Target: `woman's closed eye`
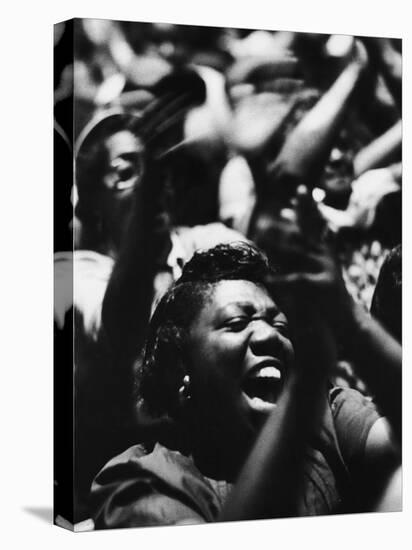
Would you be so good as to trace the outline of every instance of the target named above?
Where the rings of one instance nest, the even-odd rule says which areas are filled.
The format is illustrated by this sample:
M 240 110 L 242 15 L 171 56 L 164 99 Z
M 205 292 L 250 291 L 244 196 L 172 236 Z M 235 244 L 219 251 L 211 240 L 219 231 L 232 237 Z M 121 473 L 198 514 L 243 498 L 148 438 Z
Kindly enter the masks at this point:
M 224 322 L 223 327 L 233 332 L 239 332 L 245 329 L 248 325 L 250 321 L 249 317 L 245 315 L 246 316 L 238 316 L 228 319 Z
M 273 319 L 271 323 L 274 328 L 281 334 L 284 336 L 288 337 L 289 335 L 289 327 L 287 322 L 276 320 L 278 319 Z
M 275 318 L 268 316 L 251 317 L 247 315 L 238 315 L 228 319 L 223 323 L 223 327 L 233 332 L 239 332 L 243 330 L 252 322 L 256 320 L 264 320 L 268 324 L 272 326 L 282 335 L 287 337 L 289 333 L 288 325 L 287 320 L 279 319 L 278 314 Z

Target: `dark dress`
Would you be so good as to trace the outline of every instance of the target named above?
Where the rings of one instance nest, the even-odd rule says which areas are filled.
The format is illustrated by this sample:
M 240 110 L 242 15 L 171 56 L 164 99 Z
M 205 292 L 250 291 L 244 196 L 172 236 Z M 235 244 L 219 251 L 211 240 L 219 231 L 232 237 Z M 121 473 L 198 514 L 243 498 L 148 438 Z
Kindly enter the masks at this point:
M 191 458 L 158 443 L 149 450 L 143 445 L 135 445 L 111 460 L 101 471 L 94 480 L 91 493 L 92 503 L 92 514 L 96 529 L 212 522 L 217 520 L 224 501 L 231 488 L 229 483 L 208 478 L 199 471 Z M 329 393 L 329 403 L 325 410 L 322 427 L 307 453 L 304 476 L 304 483 L 299 506 L 298 516 L 321 515 L 362 511 L 362 495 L 361 488 L 362 464 L 366 442 L 371 426 L 380 418 L 372 402 L 354 390 L 334 388 Z

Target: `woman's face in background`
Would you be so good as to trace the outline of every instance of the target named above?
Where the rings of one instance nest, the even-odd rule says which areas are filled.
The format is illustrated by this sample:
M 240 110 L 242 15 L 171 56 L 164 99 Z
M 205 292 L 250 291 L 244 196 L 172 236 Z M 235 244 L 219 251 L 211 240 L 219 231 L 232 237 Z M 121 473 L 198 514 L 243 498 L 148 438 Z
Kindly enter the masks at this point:
M 116 257 L 124 236 L 133 205 L 135 190 L 143 177 L 143 146 L 140 140 L 130 131 L 125 129 L 113 132 L 106 137 L 102 139 L 87 168 L 83 167 L 81 175 L 81 187 L 78 194 L 74 193 L 74 202 L 76 214 L 75 220 L 80 221 L 79 231 L 80 236 L 76 240 L 76 247 L 81 247 L 83 242 L 88 242 L 88 231 L 93 235 L 97 235 L 98 242 L 93 242 L 92 247 Z M 90 216 L 93 221 L 88 223 Z M 89 173 L 83 172 L 89 169 Z M 92 241 L 97 239 L 93 236 Z
M 116 247 L 120 246 L 130 216 L 133 203 L 134 190 L 141 180 L 143 172 L 143 147 L 141 142 L 130 130 L 123 130 L 113 134 L 104 140 L 106 163 L 102 179 L 100 183 L 101 193 L 101 200 L 100 205 L 103 222 L 109 235 L 115 243 Z

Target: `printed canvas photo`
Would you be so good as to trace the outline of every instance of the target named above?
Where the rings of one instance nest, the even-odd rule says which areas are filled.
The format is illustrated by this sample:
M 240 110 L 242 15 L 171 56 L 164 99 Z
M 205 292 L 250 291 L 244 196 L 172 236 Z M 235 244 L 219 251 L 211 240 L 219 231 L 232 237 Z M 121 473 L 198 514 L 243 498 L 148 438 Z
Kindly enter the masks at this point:
M 348 514 L 402 510 L 402 121 L 402 39 L 275 30 L 213 27 L 79 18 L 56 24 L 54 30 L 54 472 L 55 524 L 76 531 Z

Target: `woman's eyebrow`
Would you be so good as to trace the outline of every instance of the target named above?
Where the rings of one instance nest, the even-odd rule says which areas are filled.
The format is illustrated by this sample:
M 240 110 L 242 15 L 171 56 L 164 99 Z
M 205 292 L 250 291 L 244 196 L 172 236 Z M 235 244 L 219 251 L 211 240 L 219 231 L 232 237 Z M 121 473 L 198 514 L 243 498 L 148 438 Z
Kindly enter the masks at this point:
M 215 311 L 217 315 L 222 315 L 229 314 L 235 310 L 241 310 L 246 313 L 252 313 L 255 311 L 255 307 L 249 302 L 242 302 L 235 300 L 234 301 L 227 303 L 224 305 L 217 307 Z
M 236 300 L 218 308 L 216 312 L 222 312 L 224 313 L 232 308 L 237 308 L 242 310 L 248 314 L 253 314 L 257 312 L 260 308 L 256 306 L 253 302 L 247 301 L 238 301 Z M 264 314 L 270 316 L 274 316 L 280 313 L 280 311 L 275 305 L 271 305 L 264 308 Z

